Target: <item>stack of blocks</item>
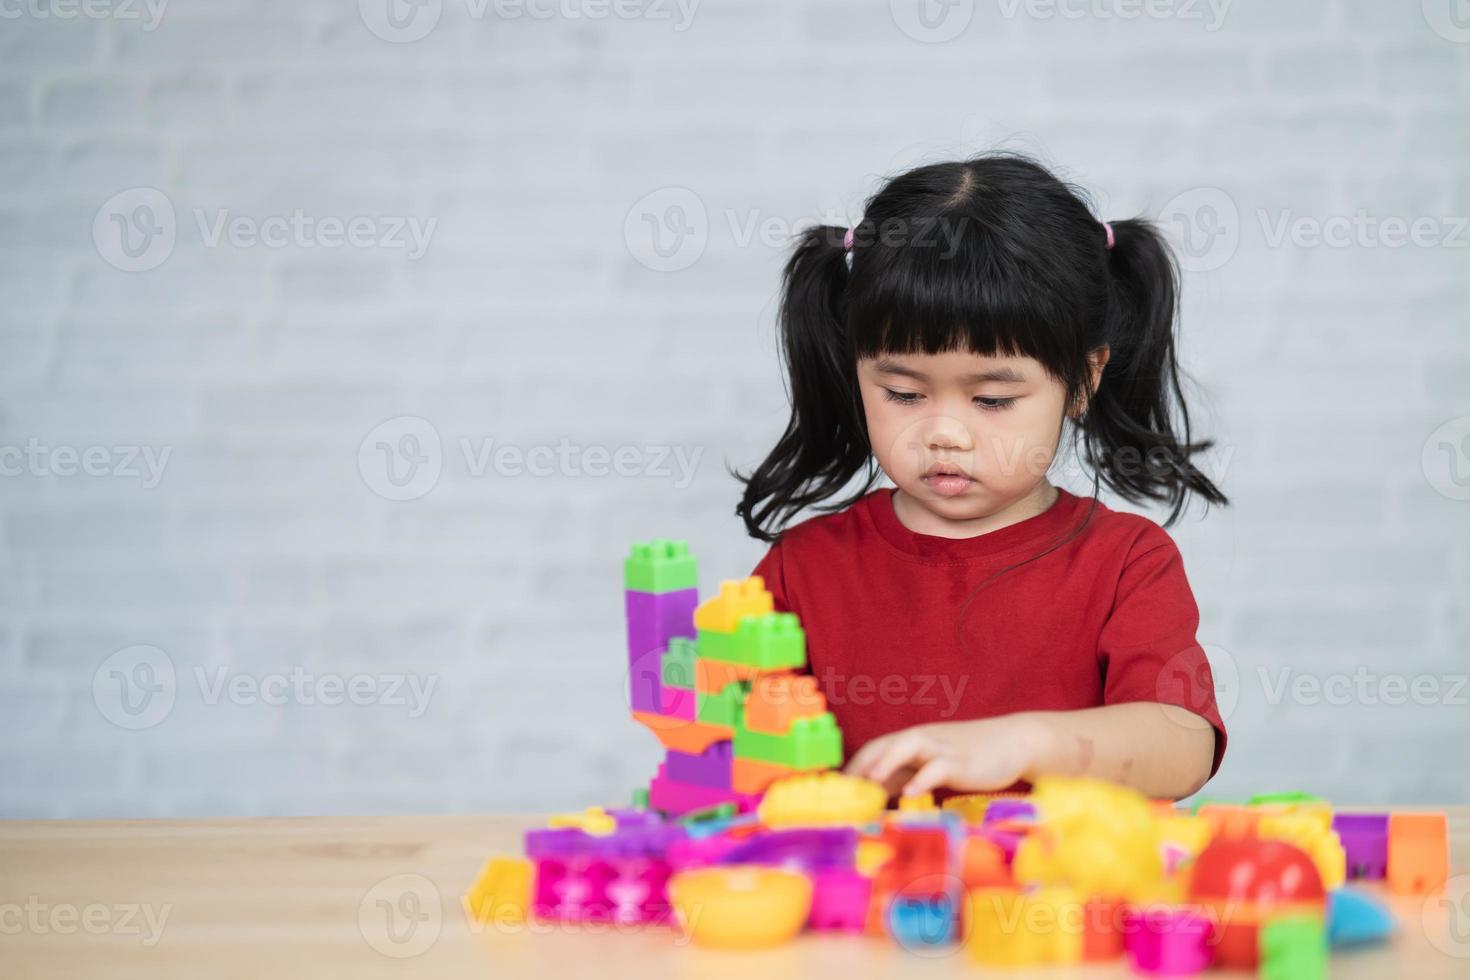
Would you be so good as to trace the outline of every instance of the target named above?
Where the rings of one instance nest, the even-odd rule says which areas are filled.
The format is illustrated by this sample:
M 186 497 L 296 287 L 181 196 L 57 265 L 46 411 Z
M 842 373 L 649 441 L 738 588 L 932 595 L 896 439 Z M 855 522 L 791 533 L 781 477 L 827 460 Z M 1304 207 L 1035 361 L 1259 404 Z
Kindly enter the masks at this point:
M 633 717 L 653 732 L 668 752 L 649 788 L 648 806 L 675 815 L 733 802 L 743 811 L 753 810 L 767 787 L 780 777 L 837 767 L 841 762 L 841 734 L 813 678 L 796 673 L 806 666 L 805 635 L 795 615 L 775 612 L 773 599 L 760 576 L 722 583 L 719 594 L 699 604 L 695 561 L 684 542 L 659 540 L 635 544 L 624 565 L 630 694 Z

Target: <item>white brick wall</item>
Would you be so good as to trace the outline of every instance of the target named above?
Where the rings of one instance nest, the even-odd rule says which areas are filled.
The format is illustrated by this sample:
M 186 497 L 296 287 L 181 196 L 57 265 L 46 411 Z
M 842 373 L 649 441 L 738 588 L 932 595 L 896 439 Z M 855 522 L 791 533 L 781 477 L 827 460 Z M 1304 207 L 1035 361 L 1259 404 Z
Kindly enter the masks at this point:
M 1236 506 L 1176 529 L 1203 609 L 1203 633 L 1235 698 L 1232 750 L 1212 794 L 1302 787 L 1342 800 L 1470 800 L 1462 772 L 1470 712 L 1457 681 L 1470 667 L 1470 501 L 1453 499 L 1470 461 L 1425 442 L 1441 423 L 1470 416 L 1470 235 L 1450 220 L 1470 214 L 1470 31 L 1455 31 L 1450 4 L 1234 0 L 1217 24 L 1207 4 L 1178 4 L 1174 16 L 1125 20 L 1121 0 L 1050 5 L 981 0 L 950 5 L 945 43 L 909 37 L 904 3 L 702 0 L 690 21 L 473 16 L 479 0 L 429 0 L 441 19 L 421 41 L 393 44 L 374 35 L 353 0 L 172 0 L 152 30 L 142 2 L 104 5 L 112 16 L 62 19 L 68 0 L 0 1 L 0 447 L 48 449 L 0 485 L 0 816 L 542 809 L 621 799 L 649 774 L 657 748 L 624 714 L 619 562 L 629 541 L 658 534 L 690 539 L 706 586 L 745 572 L 761 553 L 732 516 L 738 490 L 723 464 L 753 464 L 785 419 L 771 324 L 783 249 L 739 236 L 752 223 L 854 218 L 880 174 L 1001 144 L 1039 154 L 1095 193 L 1104 218 L 1145 212 L 1227 230 L 1187 277 L 1183 348 L 1201 390 L 1200 422 L 1231 454 L 1222 479 Z M 397 217 L 437 222 L 422 259 L 396 249 L 208 245 L 196 222 L 230 216 Z M 697 457 L 693 476 L 473 475 L 461 440 L 472 448 L 592 447 L 670 445 Z M 406 415 L 430 420 L 442 442 L 438 484 L 411 502 L 376 495 L 359 472 L 359 446 L 378 424 Z M 1376 218 L 1432 219 L 1439 245 L 1270 245 L 1282 216 L 1319 221 L 1361 210 Z M 116 230 L 104 202 L 137 187 L 155 187 L 175 210 L 176 244 L 156 269 L 125 273 Z M 680 272 L 647 269 L 641 211 L 667 204 L 678 187 L 708 219 L 703 254 Z M 220 674 L 245 685 L 300 673 L 343 685 L 360 676 L 388 703 L 326 705 L 288 689 L 277 705 L 211 688 Z M 176 678 L 133 716 L 117 697 L 142 656 Z M 1371 686 L 1325 705 L 1289 686 L 1361 672 Z M 1438 685 L 1425 706 L 1380 704 L 1384 681 Z M 158 482 L 117 470 L 135 450 L 168 455 Z M 430 687 L 424 704 L 386 690 L 403 676 Z M 56 475 L 90 451 L 101 476 Z M 386 487 L 371 444 L 367 472 Z

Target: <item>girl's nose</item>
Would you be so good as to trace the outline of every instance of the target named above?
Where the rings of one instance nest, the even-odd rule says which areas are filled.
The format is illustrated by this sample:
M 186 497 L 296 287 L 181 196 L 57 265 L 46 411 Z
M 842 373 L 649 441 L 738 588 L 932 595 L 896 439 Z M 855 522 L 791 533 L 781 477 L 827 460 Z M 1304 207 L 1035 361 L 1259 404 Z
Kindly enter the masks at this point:
M 932 451 L 945 450 L 967 452 L 974 447 L 968 428 L 956 419 L 945 416 L 938 416 L 931 420 L 927 435 L 927 446 Z

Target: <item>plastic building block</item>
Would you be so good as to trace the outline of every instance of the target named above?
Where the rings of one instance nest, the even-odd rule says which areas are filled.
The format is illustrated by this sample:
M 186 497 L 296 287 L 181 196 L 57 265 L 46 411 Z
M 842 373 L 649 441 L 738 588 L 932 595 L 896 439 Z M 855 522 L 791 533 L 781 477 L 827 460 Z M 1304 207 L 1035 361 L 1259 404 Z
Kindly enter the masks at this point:
M 629 665 L 630 705 L 635 712 L 657 711 L 662 701 L 663 657 L 675 637 L 693 637 L 692 615 L 697 602 L 697 591 L 691 588 L 672 592 L 656 593 L 629 591 L 625 592 L 625 607 Z
M 881 839 L 891 847 L 891 859 L 875 874 L 875 889 L 881 892 L 911 896 L 929 896 L 949 889 L 955 882 L 949 871 L 950 838 L 945 828 L 929 825 L 919 826 L 891 823 L 883 828 Z
M 761 576 L 751 576 L 739 581 L 723 581 L 717 594 L 699 605 L 694 612 L 693 624 L 698 631 L 713 631 L 734 633 L 743 616 L 761 616 L 774 611 L 774 601 Z
M 816 870 L 847 870 L 852 868 L 858 840 L 857 830 L 849 827 L 830 827 L 777 830 L 753 836 L 731 848 L 721 859 L 723 863 L 761 864 L 797 869 L 810 873 Z
M 1257 830 L 1259 836 L 1268 839 L 1284 840 L 1297 846 L 1311 857 L 1318 870 L 1324 888 L 1330 890 L 1341 886 L 1346 879 L 1346 862 L 1345 853 L 1336 833 L 1330 829 L 1330 823 L 1323 823 L 1319 814 L 1306 812 L 1265 813 L 1259 822 Z
M 662 693 L 661 714 L 670 717 L 692 722 L 696 720 L 697 699 L 694 691 L 680 688 L 664 687 Z
M 752 682 L 760 673 L 759 669 L 740 664 L 735 664 L 709 660 L 701 657 L 695 661 L 695 688 L 699 693 L 711 695 L 721 693 L 729 686 L 737 682 Z
M 1210 966 L 1212 958 L 1211 936 L 1212 928 L 1209 917 L 1199 909 L 1150 907 L 1141 912 L 1125 913 L 1124 945 L 1131 965 L 1138 972 L 1159 976 L 1185 976 L 1198 973 Z
M 1158 836 L 1158 820 L 1150 801 L 1133 790 L 1101 780 L 1050 776 L 1036 779 L 1032 800 L 1042 821 L 1038 829 L 1015 822 L 1007 824 L 992 823 L 981 829 L 1032 830 L 1016 846 L 1012 869 L 1017 881 L 1024 884 L 1063 885 L 1078 888 L 1086 895 L 1137 895 L 1157 890 L 1165 877 Z
M 733 737 L 733 727 L 737 718 L 741 717 L 750 689 L 750 681 L 737 681 L 727 684 L 716 693 L 697 693 L 697 719 L 703 723 L 722 726 L 728 729 Z
M 931 791 L 912 796 L 901 796 L 898 802 L 898 808 L 900 812 L 930 812 L 938 810 Z
M 989 823 L 1006 820 L 1029 820 L 1035 818 L 1036 814 L 1034 805 L 1025 799 L 991 799 L 984 810 L 983 823 Z
M 775 734 L 788 734 L 792 724 L 797 718 L 812 717 L 827 713 L 826 698 L 817 690 L 817 682 L 814 677 L 780 673 L 760 676 L 753 682 L 744 706 L 744 724 L 753 731 Z
M 656 649 L 649 649 L 638 653 L 630 653 L 628 686 L 630 707 L 635 712 L 662 712 L 663 688 L 661 677 L 661 653 Z
M 983 822 L 989 804 L 996 799 L 1026 799 L 1028 794 L 1008 792 L 984 793 L 958 794 L 945 799 L 941 805 L 941 810 L 958 812 L 966 823 L 979 824 Z
M 1323 914 L 1325 894 L 1319 873 L 1310 857 L 1294 845 L 1281 841 L 1252 838 L 1227 838 L 1214 840 L 1194 862 L 1190 883 L 1190 900 L 1202 904 L 1218 924 L 1215 938 L 1217 962 L 1224 967 L 1255 968 L 1258 958 L 1259 924 L 1274 915 Z
M 670 639 L 668 649 L 664 651 L 661 657 L 661 679 L 664 687 L 693 690 L 695 686 L 695 675 L 696 643 L 684 636 L 675 636 Z
M 818 716 L 793 719 L 789 734 L 780 736 L 750 731 L 739 718 L 734 724 L 735 756 L 785 765 L 798 770 L 838 767 L 842 762 L 841 734 L 834 717 L 829 711 Z
M 825 772 L 816 774 L 796 776 L 776 782 L 770 786 L 759 808 L 759 815 L 765 825 L 773 828 L 794 827 L 850 826 L 863 824 L 878 819 L 886 806 L 887 794 L 878 783 L 836 772 Z
M 1081 959 L 1086 962 L 1103 962 L 1113 960 L 1123 955 L 1125 934 L 1122 918 L 1123 907 L 1121 903 L 1100 897 L 1092 897 L 1083 904 Z
M 922 897 L 895 896 L 888 906 L 887 923 L 889 936 L 909 950 L 926 949 L 946 945 L 953 941 L 956 927 L 957 904 L 951 896 L 944 894 Z
M 579 813 L 569 813 L 552 815 L 547 822 L 550 828 L 575 828 L 593 836 L 604 836 L 612 834 L 616 828 L 616 820 L 601 807 L 592 805 Z
M 832 869 L 813 872 L 813 896 L 808 925 L 811 929 L 859 933 L 864 930 L 869 912 L 869 905 L 872 888 L 872 879 L 853 870 Z
M 1022 966 L 1047 963 L 1050 945 L 1046 935 L 1033 927 L 1034 920 L 1027 914 L 1030 899 L 1012 889 L 992 888 L 972 890 L 966 905 L 970 926 L 968 949 L 972 958 L 982 964 L 1000 966 Z
M 1337 814 L 1332 821 L 1344 849 L 1347 875 L 1350 879 L 1383 879 L 1387 871 L 1389 818 L 1387 814 Z
M 531 901 L 531 889 L 534 868 L 530 860 L 519 857 L 491 857 L 464 898 L 464 906 L 471 922 L 523 923 Z
M 648 791 L 647 787 L 637 787 L 632 791 L 631 804 L 635 809 L 644 810 L 648 809 Z
M 686 826 L 701 823 L 725 820 L 735 815 L 738 811 L 737 805 L 732 802 L 727 802 L 711 807 L 687 813 L 678 818 L 678 823 Z
M 668 778 L 683 783 L 720 788 L 731 788 L 733 747 L 729 741 L 715 742 L 702 753 L 694 754 L 671 751 L 667 754 L 664 771 Z
M 666 539 L 656 539 L 633 544 L 629 555 L 624 561 L 624 587 L 628 590 L 650 593 L 664 593 L 697 588 L 697 569 L 695 560 L 690 553 L 686 542 Z
M 1395 930 L 1395 921 L 1384 905 L 1371 896 L 1352 888 L 1344 887 L 1329 894 L 1327 908 L 1329 944 L 1333 947 L 1346 947 L 1368 945 L 1385 941 Z
M 694 754 L 702 753 L 713 743 L 731 738 L 732 728 L 708 724 L 667 716 L 660 713 L 634 711 L 633 717 L 652 731 L 664 748 Z
M 675 816 L 716 806 L 726 802 L 735 802 L 742 813 L 754 810 L 760 800 L 753 795 L 740 793 L 732 788 L 717 788 L 680 782 L 667 776 L 664 765 L 660 764 L 658 773 L 650 784 L 650 804 L 653 808 Z
M 813 889 L 811 880 L 802 873 L 767 867 L 711 867 L 676 873 L 669 882 L 669 892 L 677 918 L 684 932 L 697 943 L 720 948 L 750 949 L 776 945 L 792 940 L 807 921 L 811 909 Z
M 764 670 L 775 670 L 802 667 L 806 662 L 806 637 L 795 614 L 771 612 L 759 615 L 749 615 L 739 618 L 732 632 L 699 628 L 698 637 L 701 657 L 741 664 Z
M 1326 804 L 1326 800 L 1318 796 L 1301 791 L 1283 791 L 1258 794 L 1251 796 L 1248 804 L 1254 806 L 1285 804 L 1290 805 L 1307 803 L 1320 804 Z
M 765 793 L 774 782 L 798 774 L 791 767 L 749 759 L 743 759 L 736 757 L 732 763 L 731 787 L 740 793 L 758 794 Z
M 968 835 L 961 848 L 961 880 L 967 890 L 989 887 L 1014 887 L 1014 882 L 1003 849 L 993 841 L 976 835 Z
M 1387 883 L 1391 892 L 1401 894 L 1424 894 L 1440 886 L 1448 878 L 1448 844 L 1446 815 L 1442 813 L 1393 813 L 1389 819 Z
M 1195 811 L 1195 815 L 1207 821 L 1211 828 L 1212 840 L 1228 837 L 1256 837 L 1259 820 L 1265 811 L 1251 806 L 1212 803 L 1200 807 Z
M 1328 975 L 1328 946 L 1322 917 L 1310 915 L 1293 915 L 1272 918 L 1262 925 L 1260 940 L 1260 977 L 1264 980 L 1324 980 Z

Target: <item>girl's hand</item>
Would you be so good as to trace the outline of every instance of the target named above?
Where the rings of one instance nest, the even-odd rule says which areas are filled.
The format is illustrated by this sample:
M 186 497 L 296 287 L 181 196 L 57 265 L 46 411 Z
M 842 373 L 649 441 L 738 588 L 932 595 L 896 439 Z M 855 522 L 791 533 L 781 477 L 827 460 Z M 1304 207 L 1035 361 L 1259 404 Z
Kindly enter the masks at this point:
M 1042 756 L 1046 730 L 1040 720 L 1020 714 L 980 720 L 919 725 L 873 739 L 851 758 L 845 769 L 848 774 L 868 778 L 883 785 L 890 795 L 918 795 L 942 786 L 958 791 L 973 792 L 1003 789 L 1032 774 L 1037 760 Z

